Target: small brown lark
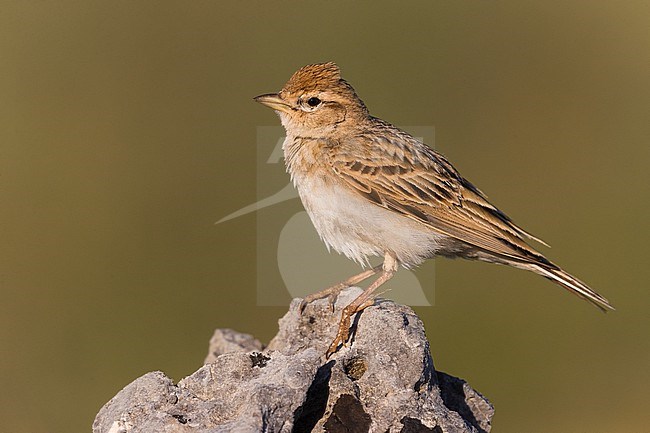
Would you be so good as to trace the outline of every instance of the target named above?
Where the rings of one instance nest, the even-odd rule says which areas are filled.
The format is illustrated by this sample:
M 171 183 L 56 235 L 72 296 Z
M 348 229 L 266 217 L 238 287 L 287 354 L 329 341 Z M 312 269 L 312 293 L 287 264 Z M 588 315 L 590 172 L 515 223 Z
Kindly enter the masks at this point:
M 513 223 L 509 217 L 490 203 L 481 191 L 459 174 L 446 158 L 405 132 L 380 119 L 373 117 L 349 83 L 341 78 L 339 66 L 331 62 L 306 66 L 295 72 L 279 93 L 259 95 L 254 100 L 276 110 L 287 133 L 283 148 L 286 165 L 304 206 L 325 245 L 366 267 L 370 256 L 384 256 L 383 264 L 354 276 L 345 281 L 306 298 L 304 303 L 326 297 L 333 301 L 342 289 L 361 282 L 378 273 L 379 277 L 360 295 L 342 311 L 338 332 L 327 352 L 328 357 L 348 340 L 351 316 L 372 304 L 377 289 L 394 275 L 399 266 L 411 268 L 434 256 L 458 257 L 506 265 L 535 272 L 549 279 L 605 311 L 614 309 L 606 299 L 547 259 L 524 241 L 530 239 L 543 243 Z

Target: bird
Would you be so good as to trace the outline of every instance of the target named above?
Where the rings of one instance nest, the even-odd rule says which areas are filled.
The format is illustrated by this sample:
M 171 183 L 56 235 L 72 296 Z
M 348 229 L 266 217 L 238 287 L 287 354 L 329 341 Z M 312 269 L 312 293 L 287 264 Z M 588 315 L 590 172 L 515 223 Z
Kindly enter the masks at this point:
M 295 72 L 279 92 L 257 96 L 253 99 L 277 112 L 286 133 L 283 148 L 286 169 L 319 236 L 327 247 L 360 264 L 364 270 L 342 282 L 308 296 L 302 301 L 302 306 L 317 299 L 328 298 L 332 306 L 341 290 L 378 275 L 368 287 L 342 310 L 337 333 L 325 354 L 329 357 L 348 341 L 351 317 L 373 303 L 379 287 L 392 278 L 400 267 L 413 268 L 437 256 L 475 260 L 506 265 L 539 274 L 605 311 L 614 309 L 608 300 L 549 260 L 530 245 L 531 240 L 549 246 L 514 223 L 512 219 L 488 201 L 487 196 L 459 173 L 445 157 L 408 133 L 372 115 L 349 83 L 341 77 L 340 67 L 334 62 L 308 64 Z M 370 257 L 383 257 L 382 265 L 370 267 Z

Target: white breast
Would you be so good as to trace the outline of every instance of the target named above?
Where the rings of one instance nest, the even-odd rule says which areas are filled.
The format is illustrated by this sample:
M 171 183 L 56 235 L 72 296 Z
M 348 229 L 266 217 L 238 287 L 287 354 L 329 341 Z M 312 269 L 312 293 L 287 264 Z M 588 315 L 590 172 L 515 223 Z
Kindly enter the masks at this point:
M 435 254 L 443 237 L 435 233 L 424 225 L 392 211 L 384 209 L 343 185 L 335 182 L 325 182 L 320 177 L 294 174 L 294 180 L 303 204 L 311 219 L 319 235 L 328 247 L 363 265 L 368 265 L 368 256 L 382 256 L 387 252 L 393 252 L 401 264 L 407 267 L 419 264 Z

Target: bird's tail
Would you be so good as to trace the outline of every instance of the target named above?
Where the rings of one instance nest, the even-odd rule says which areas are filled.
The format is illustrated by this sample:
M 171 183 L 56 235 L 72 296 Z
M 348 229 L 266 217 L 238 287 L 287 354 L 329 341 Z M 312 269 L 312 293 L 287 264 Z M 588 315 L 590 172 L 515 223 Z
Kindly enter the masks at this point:
M 545 266 L 541 264 L 532 263 L 528 263 L 525 268 L 545 277 L 583 299 L 588 301 L 605 312 L 615 310 L 608 300 L 593 290 L 583 282 L 558 267 Z

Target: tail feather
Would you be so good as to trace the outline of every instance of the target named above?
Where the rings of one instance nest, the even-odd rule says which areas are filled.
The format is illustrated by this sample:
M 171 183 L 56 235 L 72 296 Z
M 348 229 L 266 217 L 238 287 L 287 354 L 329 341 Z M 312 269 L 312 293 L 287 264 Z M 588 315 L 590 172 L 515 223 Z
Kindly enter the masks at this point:
M 583 299 L 588 301 L 605 312 L 615 310 L 608 300 L 593 290 L 584 283 L 563 270 L 559 268 L 551 268 L 535 264 L 531 264 L 529 269 L 536 273 L 545 277 L 556 283 Z

